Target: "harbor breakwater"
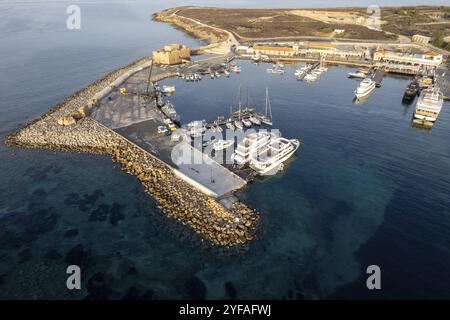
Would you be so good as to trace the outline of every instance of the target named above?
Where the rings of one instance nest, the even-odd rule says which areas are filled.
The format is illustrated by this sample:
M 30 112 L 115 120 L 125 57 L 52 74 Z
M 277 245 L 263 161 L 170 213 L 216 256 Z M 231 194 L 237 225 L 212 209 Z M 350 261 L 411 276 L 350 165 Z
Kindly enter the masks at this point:
M 181 223 L 190 227 L 203 238 L 208 240 L 214 245 L 228 247 L 243 245 L 254 238 L 259 217 L 255 210 L 240 202 L 236 202 L 229 210 L 217 201 L 198 190 L 175 175 L 174 169 L 159 159 L 132 143 L 116 132 L 104 126 L 87 116 L 80 118 L 72 125 L 61 125 L 58 120 L 83 108 L 89 104 L 93 97 L 107 88 L 118 78 L 139 66 L 149 62 L 150 58 L 144 58 L 111 73 L 76 93 L 37 119 L 7 136 L 4 143 L 9 146 L 25 148 L 41 148 L 67 152 L 88 153 L 111 155 L 113 160 L 121 164 L 124 171 L 137 177 L 144 187 L 146 192 L 156 200 L 157 205 L 166 216 L 177 220 Z M 155 75 L 155 79 L 162 80 L 163 74 Z

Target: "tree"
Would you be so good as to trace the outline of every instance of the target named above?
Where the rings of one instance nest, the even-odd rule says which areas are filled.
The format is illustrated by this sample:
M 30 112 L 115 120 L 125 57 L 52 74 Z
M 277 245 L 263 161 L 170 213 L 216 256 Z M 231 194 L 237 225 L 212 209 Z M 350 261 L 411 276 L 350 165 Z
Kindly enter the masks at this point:
M 444 40 L 444 32 L 442 31 L 438 31 L 434 36 L 431 43 L 435 46 L 437 47 L 441 47 L 441 48 L 445 46 L 446 44 Z

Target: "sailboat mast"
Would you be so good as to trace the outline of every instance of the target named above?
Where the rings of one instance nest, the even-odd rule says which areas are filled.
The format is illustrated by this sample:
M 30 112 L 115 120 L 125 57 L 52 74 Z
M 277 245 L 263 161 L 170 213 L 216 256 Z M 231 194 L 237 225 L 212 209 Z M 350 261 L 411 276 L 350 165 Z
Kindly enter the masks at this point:
M 267 90 L 267 99 L 269 114 L 269 118 L 271 122 L 272 120 L 272 114 L 270 100 L 268 90 L 268 88 L 266 88 Z

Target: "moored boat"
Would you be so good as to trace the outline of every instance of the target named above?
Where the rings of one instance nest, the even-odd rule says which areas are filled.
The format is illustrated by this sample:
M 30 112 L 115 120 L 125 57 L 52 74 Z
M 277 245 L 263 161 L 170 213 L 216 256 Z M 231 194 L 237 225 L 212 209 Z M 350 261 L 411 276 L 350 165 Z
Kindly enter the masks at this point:
M 217 151 L 226 149 L 230 147 L 234 144 L 234 140 L 225 140 L 219 139 L 213 144 L 214 150 L 216 150 Z
M 439 88 L 435 87 L 434 88 L 423 90 L 418 99 L 416 105 L 414 116 L 414 118 L 424 121 L 431 122 L 435 122 L 442 108 L 443 104 L 443 95 Z
M 375 89 L 376 85 L 374 81 L 370 78 L 368 77 L 361 81 L 361 82 L 355 91 L 355 95 L 357 99 L 360 99 L 368 95 Z
M 253 154 L 250 160 L 250 167 L 254 170 L 259 174 L 264 175 L 271 175 L 276 173 L 284 168 L 284 164 L 283 163 L 287 160 L 296 152 L 300 145 L 300 141 L 297 139 L 288 139 L 280 137 L 271 140 L 268 145 L 261 149 L 257 152 Z

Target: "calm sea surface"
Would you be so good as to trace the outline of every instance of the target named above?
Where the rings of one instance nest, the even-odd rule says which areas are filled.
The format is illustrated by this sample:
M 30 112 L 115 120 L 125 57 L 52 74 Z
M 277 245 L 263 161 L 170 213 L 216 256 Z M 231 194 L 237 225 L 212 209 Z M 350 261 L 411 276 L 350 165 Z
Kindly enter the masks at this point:
M 261 224 L 257 238 L 242 252 L 224 252 L 203 246 L 189 229 L 165 218 L 135 178 L 127 175 L 107 157 L 8 148 L 0 144 L 0 298 L 154 298 L 158 299 L 287 298 L 450 298 L 450 142 L 450 104 L 446 103 L 433 131 L 423 131 L 410 127 L 414 105 L 405 106 L 400 102 L 409 78 L 388 76 L 365 104 L 355 105 L 352 101 L 357 82 L 346 77 L 351 68 L 332 67 L 315 83 L 296 82 L 290 66 L 284 76 L 266 74 L 266 65 L 256 66 L 248 62 L 240 62 L 242 74 L 216 80 L 205 79 L 195 84 L 176 79 L 165 80 L 163 84 L 174 84 L 178 91 L 171 99 L 185 122 L 198 119 L 212 120 L 219 114 L 225 115 L 235 100 L 239 84 L 249 88 L 251 105 L 263 109 L 265 87 L 270 89 L 275 128 L 279 128 L 285 137 L 302 139 L 303 146 L 280 175 L 255 181 L 238 195 L 261 213 Z M 150 21 L 151 13 L 166 6 L 180 5 L 179 1 L 151 3 L 138 1 L 128 5 L 120 2 L 82 2 L 82 31 L 70 31 L 65 28 L 66 5 L 47 2 L 0 5 L 0 87 L 0 138 L 27 123 L 105 73 L 147 54 L 166 43 L 181 42 L 194 48 L 201 43 L 166 25 Z M 70 264 L 81 265 L 83 291 L 66 290 L 66 267 Z M 382 291 L 373 292 L 366 289 L 366 267 L 373 264 L 380 265 L 382 272 Z M 251 5 L 247 2 L 232 2 L 232 5 Z

